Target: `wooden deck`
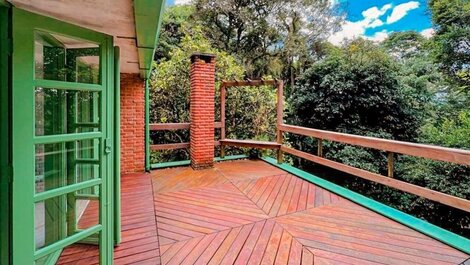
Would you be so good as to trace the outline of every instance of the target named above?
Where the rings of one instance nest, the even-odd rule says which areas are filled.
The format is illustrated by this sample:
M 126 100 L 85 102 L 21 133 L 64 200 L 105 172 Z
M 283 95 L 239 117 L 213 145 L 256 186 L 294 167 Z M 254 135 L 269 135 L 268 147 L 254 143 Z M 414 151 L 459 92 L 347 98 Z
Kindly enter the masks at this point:
M 123 175 L 122 184 L 122 206 L 123 242 L 115 251 L 115 264 L 458 264 L 470 257 L 463 253 L 325 190 L 260 161 L 233 161 L 216 164 L 214 169 L 195 171 L 188 167 L 158 170 L 148 174 Z M 76 245 L 65 249 L 58 264 L 95 264 L 97 260 L 96 246 Z

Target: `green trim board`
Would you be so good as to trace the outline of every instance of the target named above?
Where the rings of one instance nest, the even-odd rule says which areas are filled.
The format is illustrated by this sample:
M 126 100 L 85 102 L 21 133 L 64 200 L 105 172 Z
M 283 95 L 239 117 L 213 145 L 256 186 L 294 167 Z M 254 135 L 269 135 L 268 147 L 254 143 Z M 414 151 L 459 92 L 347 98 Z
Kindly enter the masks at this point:
M 0 1 L 0 33 L 0 203 L 0 264 L 10 264 L 10 202 L 11 204 L 10 196 L 11 159 L 10 130 L 11 117 L 10 94 L 10 57 L 9 53 L 10 33 L 10 9 L 6 7 L 5 1 Z
M 149 88 L 149 81 L 147 78 L 145 81 L 145 138 L 144 136 L 145 144 L 145 169 L 147 172 L 150 171 L 151 166 L 150 165 L 150 130 L 149 126 L 150 118 L 150 101 L 149 97 L 150 93 Z
M 375 212 L 400 223 L 419 232 L 431 237 L 468 254 L 470 254 L 470 240 L 434 225 L 423 220 L 400 211 L 376 201 L 357 193 L 325 180 L 321 178 L 299 169 L 291 166 L 285 163 L 279 165 L 277 161 L 271 157 L 261 158 L 266 162 L 283 170 L 299 177 L 327 190 L 358 204 Z
M 152 169 L 160 169 L 172 167 L 177 167 L 186 166 L 190 165 L 190 160 L 181 160 L 183 161 L 178 161 L 159 163 L 153 164 L 149 167 Z M 227 156 L 223 158 L 219 157 L 214 158 L 214 162 L 219 162 L 232 160 L 236 160 L 245 159 L 249 157 L 246 155 L 233 155 L 231 156 Z
M 141 77 L 145 79 L 149 78 L 154 56 L 154 52 L 157 44 L 165 5 L 166 0 L 134 0 L 134 11 L 137 39 L 137 43 L 139 58 L 139 68 L 141 73 Z
M 121 242 L 121 171 L 120 167 L 121 163 L 120 161 L 121 157 L 120 152 L 120 108 L 120 48 L 116 46 L 114 49 L 114 106 L 114 121 L 115 119 L 114 128 L 114 147 L 115 145 L 114 154 L 114 240 L 114 244 L 118 246 Z

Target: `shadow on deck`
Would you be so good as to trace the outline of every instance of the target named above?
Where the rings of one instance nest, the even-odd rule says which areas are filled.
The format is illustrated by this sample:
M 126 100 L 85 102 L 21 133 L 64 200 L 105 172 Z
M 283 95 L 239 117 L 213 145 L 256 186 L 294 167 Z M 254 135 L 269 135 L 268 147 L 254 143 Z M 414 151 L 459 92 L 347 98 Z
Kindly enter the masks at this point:
M 213 169 L 195 171 L 188 167 L 161 169 L 148 174 L 125 175 L 122 179 L 122 244 L 115 249 L 115 264 L 309 264 L 458 264 L 469 258 L 466 254 L 334 194 L 261 161 L 244 160 L 218 163 Z M 63 251 L 59 264 L 93 264 L 98 262 L 96 247 L 76 244 Z

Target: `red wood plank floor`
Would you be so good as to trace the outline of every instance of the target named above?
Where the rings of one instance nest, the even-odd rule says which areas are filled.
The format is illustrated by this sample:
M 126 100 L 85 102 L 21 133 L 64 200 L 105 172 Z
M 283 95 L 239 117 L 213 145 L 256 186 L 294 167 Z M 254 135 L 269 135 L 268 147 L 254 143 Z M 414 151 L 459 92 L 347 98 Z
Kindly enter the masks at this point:
M 464 262 L 469 256 L 446 245 L 351 202 L 343 198 L 260 161 L 244 160 L 218 163 L 213 169 L 195 171 L 188 167 L 173 168 L 154 171 L 150 174 L 141 174 L 122 176 L 122 204 L 123 242 L 115 251 L 115 264 L 458 264 Z M 97 250 L 87 245 L 77 245 L 64 250 L 59 264 L 93 264 L 97 259 Z

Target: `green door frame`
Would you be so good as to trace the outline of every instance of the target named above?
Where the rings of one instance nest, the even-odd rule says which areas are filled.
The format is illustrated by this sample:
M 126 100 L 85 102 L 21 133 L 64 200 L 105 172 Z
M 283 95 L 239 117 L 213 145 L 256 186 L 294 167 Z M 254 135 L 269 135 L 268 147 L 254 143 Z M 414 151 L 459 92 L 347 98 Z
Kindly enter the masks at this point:
M 9 264 L 10 262 L 10 213 L 10 193 L 11 159 L 10 153 L 11 149 L 10 142 L 10 125 L 11 121 L 10 100 L 10 47 L 10 9 L 6 6 L 0 4 L 0 203 L 0 264 Z
M 113 179 L 115 169 L 113 148 L 115 144 L 115 132 L 116 121 L 114 111 L 115 107 L 114 94 L 114 53 L 112 37 L 54 19 L 38 15 L 16 8 L 12 8 L 13 30 L 13 49 L 12 64 L 13 68 L 12 117 L 12 151 L 13 173 L 12 198 L 12 264 L 34 264 L 36 260 L 52 254 L 57 257 L 63 248 L 72 244 L 99 233 L 100 264 L 112 264 L 113 258 L 114 235 L 113 220 L 115 215 L 114 208 L 114 187 L 115 183 Z M 43 31 L 61 34 L 95 43 L 100 45 L 101 84 L 90 84 L 34 79 L 34 32 L 38 29 Z M 40 87 L 72 90 L 77 91 L 93 91 L 100 92 L 101 109 L 100 126 L 102 131 L 96 132 L 78 133 L 44 136 L 35 136 L 34 114 L 35 106 L 34 87 Z M 97 139 L 101 140 L 99 149 L 101 165 L 99 178 L 89 180 L 35 194 L 34 172 L 35 168 L 35 145 L 40 144 L 77 141 L 86 139 Z M 47 199 L 79 191 L 91 187 L 99 187 L 100 202 L 99 224 L 72 234 L 37 251 L 35 245 L 35 203 Z

